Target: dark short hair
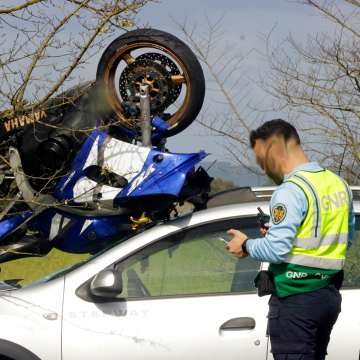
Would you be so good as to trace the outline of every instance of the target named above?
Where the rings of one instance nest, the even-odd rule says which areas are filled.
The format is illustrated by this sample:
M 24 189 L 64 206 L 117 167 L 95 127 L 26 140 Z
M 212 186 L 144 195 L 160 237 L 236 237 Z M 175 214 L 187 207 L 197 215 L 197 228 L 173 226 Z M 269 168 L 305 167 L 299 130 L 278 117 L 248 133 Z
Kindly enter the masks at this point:
M 300 139 L 297 131 L 294 126 L 287 122 L 281 119 L 275 119 L 266 122 L 255 130 L 252 130 L 250 134 L 250 144 L 251 148 L 255 148 L 255 141 L 258 139 L 266 140 L 274 135 L 283 137 L 286 145 L 290 139 L 294 139 L 299 146 L 300 144 Z

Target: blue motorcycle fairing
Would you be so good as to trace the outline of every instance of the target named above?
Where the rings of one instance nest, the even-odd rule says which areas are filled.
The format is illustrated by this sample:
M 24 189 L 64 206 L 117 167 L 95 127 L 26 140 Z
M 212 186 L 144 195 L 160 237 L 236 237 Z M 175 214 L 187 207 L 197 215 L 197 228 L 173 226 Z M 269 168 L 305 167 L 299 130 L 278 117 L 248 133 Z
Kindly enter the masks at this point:
M 76 157 L 68 177 L 63 179 L 56 188 L 53 194 L 56 198 L 70 202 L 84 202 L 89 201 L 94 202 L 98 202 L 115 207 L 120 206 L 123 199 L 131 197 L 160 194 L 177 196 L 184 184 L 187 172 L 200 161 L 208 155 L 203 151 L 193 154 L 174 154 L 157 150 L 150 150 L 134 145 L 122 142 L 106 135 L 103 130 L 95 130 L 86 141 L 78 155 Z M 132 164 L 133 154 L 139 155 L 141 170 L 137 169 L 137 173 L 129 176 L 123 175 L 130 179 L 129 184 L 123 189 L 106 186 L 100 186 L 98 190 L 94 184 L 87 194 L 87 200 L 80 196 L 78 201 L 75 197 L 74 187 L 77 186 L 77 195 L 79 192 L 79 187 L 82 193 L 86 193 L 87 179 L 83 173 L 83 169 L 90 165 L 99 164 L 102 155 L 101 164 L 106 164 L 118 156 L 128 158 L 128 164 Z M 126 145 L 132 149 L 121 153 L 108 153 L 109 158 L 106 159 L 107 147 L 111 141 L 114 147 Z M 118 169 L 118 172 L 127 173 L 127 169 Z M 142 161 L 141 156 L 146 156 Z M 93 143 L 97 140 L 97 146 Z M 163 159 L 159 161 L 159 156 Z
M 86 161 L 89 156 L 95 140 L 98 142 L 98 152 L 107 136 L 106 131 L 95 129 L 90 135 L 83 145 L 81 149 L 75 158 L 72 165 L 69 175 L 61 180 L 53 192 L 53 196 L 60 200 L 65 199 L 74 199 L 73 188 L 80 177 L 84 177 L 83 172 L 83 168 L 86 163 Z
M 17 228 L 23 223 L 27 221 L 33 214 L 32 212 L 24 212 L 26 213 L 19 214 L 13 217 L 3 221 L 0 224 L 0 242 L 2 241 L 5 236 L 9 234 Z
M 203 151 L 193 154 L 175 154 L 151 150 L 149 155 L 139 175 L 132 180 L 125 189 L 116 196 L 114 200 L 114 205 L 121 205 L 121 201 L 125 198 L 147 195 L 161 194 L 165 194 L 177 196 L 183 187 L 187 172 L 208 155 Z M 159 165 L 154 161 L 154 157 L 160 154 L 163 155 L 164 159 Z
M 53 242 L 53 246 L 57 249 L 65 252 L 79 254 L 93 253 L 103 248 L 114 235 L 119 234 L 119 238 L 125 236 L 134 230 L 125 231 L 118 225 L 127 224 L 131 227 L 131 222 L 129 218 L 119 216 L 88 218 L 72 214 L 56 209 L 49 209 L 40 214 L 36 218 L 36 222 L 33 223 L 39 231 L 43 237 L 49 238 Z
M 138 217 L 145 211 L 151 212 L 162 211 L 175 202 L 185 200 L 192 196 L 197 196 L 200 189 L 190 183 L 185 199 L 181 195 L 188 171 L 208 155 L 203 151 L 191 154 L 175 154 L 153 150 L 123 142 L 109 136 L 102 129 L 96 129 L 90 135 L 75 158 L 69 175 L 61 180 L 54 192 L 55 197 L 64 201 L 81 203 L 81 200 L 98 202 L 117 207 L 119 206 L 131 211 L 132 216 Z M 122 238 L 133 232 L 129 213 L 125 214 L 115 213 L 111 216 L 86 214 L 78 215 L 56 208 L 51 208 L 40 213 L 28 223 L 27 228 L 38 231 L 43 238 L 48 239 L 55 248 L 65 252 L 78 254 L 93 253 L 98 251 L 112 242 Z M 124 172 L 124 177 L 128 176 L 129 182 L 124 189 L 98 184 L 84 175 L 83 169 L 90 165 L 105 166 L 120 174 Z M 0 223 L 0 239 L 6 236 L 32 216 L 33 212 L 28 212 L 13 217 Z M 92 182 L 90 190 L 86 195 L 86 199 L 82 194 L 88 182 Z M 74 199 L 75 192 L 79 198 Z M 130 169 L 135 171 L 125 172 Z M 91 213 L 96 214 L 96 209 Z

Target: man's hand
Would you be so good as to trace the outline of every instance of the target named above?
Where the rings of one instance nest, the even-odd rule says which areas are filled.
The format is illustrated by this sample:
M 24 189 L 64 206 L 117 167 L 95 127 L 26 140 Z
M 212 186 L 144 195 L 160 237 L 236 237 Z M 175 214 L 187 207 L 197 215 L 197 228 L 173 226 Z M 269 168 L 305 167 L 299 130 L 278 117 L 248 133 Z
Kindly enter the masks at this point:
M 242 249 L 242 245 L 244 241 L 247 237 L 245 234 L 240 231 L 232 229 L 226 233 L 234 235 L 234 237 L 226 246 L 227 249 L 238 258 L 244 258 L 248 256 L 250 254 L 247 254 L 243 253 Z
M 264 225 L 266 228 L 267 229 L 260 228 L 260 230 L 263 236 L 265 236 L 267 232 L 267 231 L 269 228 L 269 223 L 265 223 Z

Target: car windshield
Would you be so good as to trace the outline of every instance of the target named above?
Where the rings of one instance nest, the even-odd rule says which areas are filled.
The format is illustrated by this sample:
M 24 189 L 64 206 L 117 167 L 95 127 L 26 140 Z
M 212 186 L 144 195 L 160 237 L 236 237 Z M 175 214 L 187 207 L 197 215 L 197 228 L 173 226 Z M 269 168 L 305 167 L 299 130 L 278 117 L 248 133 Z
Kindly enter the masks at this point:
M 46 275 L 22 287 L 28 287 L 48 282 L 56 279 L 61 277 L 82 266 L 97 257 L 101 255 L 112 248 L 129 239 L 133 237 L 139 233 L 134 232 L 129 235 L 122 238 L 114 243 L 111 244 L 92 256 L 82 261 L 52 273 L 48 275 Z

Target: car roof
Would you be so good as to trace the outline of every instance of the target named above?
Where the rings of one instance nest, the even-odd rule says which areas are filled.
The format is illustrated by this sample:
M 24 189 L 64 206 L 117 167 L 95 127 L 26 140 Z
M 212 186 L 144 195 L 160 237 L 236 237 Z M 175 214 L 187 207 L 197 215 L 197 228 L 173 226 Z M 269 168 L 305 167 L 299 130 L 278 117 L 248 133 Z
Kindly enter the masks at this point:
M 237 188 L 231 189 L 216 193 L 212 196 L 210 198 L 206 205 L 206 208 L 209 209 L 217 207 L 230 205 L 241 204 L 256 202 L 262 202 L 265 200 L 261 190 L 258 192 L 260 196 L 258 196 L 251 187 L 241 187 Z M 266 198 L 270 199 L 271 195 L 267 195 Z
M 231 189 L 216 193 L 212 196 L 210 198 L 205 207 L 202 207 L 198 209 L 195 206 L 195 211 L 204 211 L 205 209 L 209 209 L 216 208 L 224 206 L 246 204 L 262 202 L 271 200 L 272 193 L 279 187 L 277 186 L 265 186 L 261 187 L 242 187 Z M 360 213 L 360 186 L 349 186 L 353 194 L 353 200 L 354 208 L 356 213 Z M 262 210 L 266 213 L 265 209 Z

